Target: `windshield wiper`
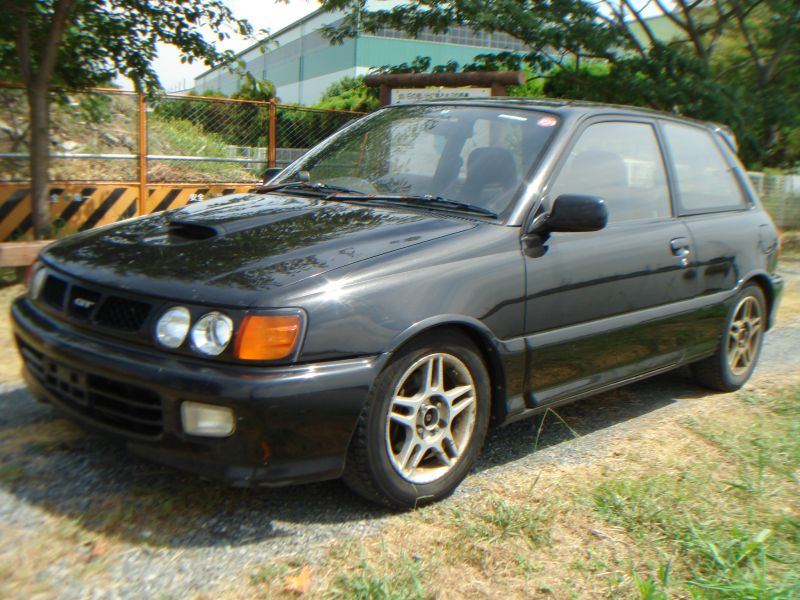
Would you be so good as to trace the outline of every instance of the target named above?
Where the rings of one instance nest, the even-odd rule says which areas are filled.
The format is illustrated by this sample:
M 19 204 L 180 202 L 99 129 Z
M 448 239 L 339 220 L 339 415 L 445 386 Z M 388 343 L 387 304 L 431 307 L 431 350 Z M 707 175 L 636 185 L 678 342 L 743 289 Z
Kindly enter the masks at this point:
M 346 187 L 328 184 L 321 182 L 295 181 L 289 181 L 260 187 L 258 191 L 266 193 L 288 189 L 290 190 L 309 191 L 321 196 L 326 197 L 339 192 L 361 196 L 364 195 L 360 192 Z
M 328 200 L 379 201 L 393 201 L 419 205 L 435 205 L 439 207 L 482 215 L 497 218 L 497 213 L 488 209 L 475 205 L 439 196 L 429 195 L 375 194 L 367 194 L 353 189 L 321 182 L 295 181 L 291 181 L 259 187 L 259 192 L 271 192 L 285 190 L 295 190 L 312 193 Z
M 394 201 L 417 205 L 434 205 L 438 207 L 488 216 L 494 218 L 498 217 L 497 213 L 488 209 L 472 204 L 439 196 L 429 195 L 390 195 L 376 194 L 374 195 L 360 195 L 351 199 L 365 200 Z M 347 196 L 336 196 L 330 199 L 340 198 L 344 199 L 352 198 Z

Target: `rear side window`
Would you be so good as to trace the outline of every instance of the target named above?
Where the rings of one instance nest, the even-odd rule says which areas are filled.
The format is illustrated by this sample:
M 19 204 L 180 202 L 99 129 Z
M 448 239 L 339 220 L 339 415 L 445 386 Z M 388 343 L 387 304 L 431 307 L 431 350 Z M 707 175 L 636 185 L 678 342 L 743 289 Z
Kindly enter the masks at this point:
M 710 212 L 742 209 L 748 207 L 748 201 L 736 177 L 734 170 L 727 162 L 708 131 L 691 126 L 665 122 L 664 129 L 667 144 L 674 164 L 677 183 L 680 213 Z
M 650 124 L 637 122 L 604 122 L 590 125 L 582 134 L 571 150 L 564 166 L 553 185 L 550 195 L 553 200 L 562 194 L 581 194 L 599 196 L 606 202 L 610 222 L 617 222 L 666 217 L 670 215 L 670 203 L 663 160 L 654 129 Z

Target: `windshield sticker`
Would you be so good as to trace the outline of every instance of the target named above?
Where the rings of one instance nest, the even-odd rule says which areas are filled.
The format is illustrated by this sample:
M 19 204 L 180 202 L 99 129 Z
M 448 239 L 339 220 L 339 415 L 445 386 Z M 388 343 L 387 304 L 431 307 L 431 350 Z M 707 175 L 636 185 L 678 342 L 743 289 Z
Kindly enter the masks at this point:
M 551 116 L 545 116 L 538 119 L 537 125 L 541 127 L 554 127 L 558 122 L 556 118 Z

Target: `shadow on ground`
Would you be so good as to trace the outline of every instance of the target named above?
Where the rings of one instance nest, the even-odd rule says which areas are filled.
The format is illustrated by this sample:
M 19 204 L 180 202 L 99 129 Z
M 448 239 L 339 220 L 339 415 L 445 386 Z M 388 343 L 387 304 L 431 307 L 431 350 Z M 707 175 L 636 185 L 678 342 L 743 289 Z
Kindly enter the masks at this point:
M 253 544 L 275 538 L 291 538 L 299 527 L 305 527 L 304 536 L 314 538 L 314 532 L 345 527 L 354 532 L 390 512 L 364 502 L 338 481 L 273 489 L 235 489 L 212 483 L 137 458 L 112 441 L 87 434 L 62 418 L 51 407 L 36 403 L 24 388 L 0 388 L 0 487 L 17 499 L 76 522 L 90 530 L 157 547 L 202 547 Z M 584 436 L 636 418 L 681 399 L 707 394 L 678 372 L 587 399 L 558 409 L 558 417 L 550 413 L 541 427 L 541 417 L 523 421 L 491 433 L 476 471 L 480 471 L 532 455 L 539 449 L 557 446 L 579 435 Z

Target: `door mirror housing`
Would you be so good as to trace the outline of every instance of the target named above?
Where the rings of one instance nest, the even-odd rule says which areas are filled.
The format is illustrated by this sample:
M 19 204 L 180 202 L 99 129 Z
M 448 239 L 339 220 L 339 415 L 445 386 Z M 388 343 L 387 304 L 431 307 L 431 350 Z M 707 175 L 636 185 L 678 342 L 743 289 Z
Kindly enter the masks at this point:
M 263 171 L 262 175 L 262 179 L 264 183 L 269 183 L 283 171 L 283 168 L 279 167 L 269 167 Z
M 595 196 L 571 194 L 562 194 L 554 200 L 551 211 L 537 225 L 538 217 L 533 224 L 552 232 L 579 232 L 596 231 L 604 228 L 608 220 L 608 213 L 606 205 L 602 198 Z

